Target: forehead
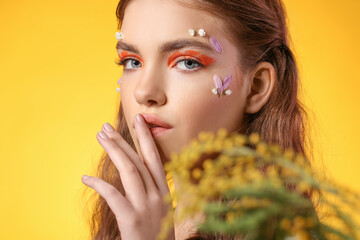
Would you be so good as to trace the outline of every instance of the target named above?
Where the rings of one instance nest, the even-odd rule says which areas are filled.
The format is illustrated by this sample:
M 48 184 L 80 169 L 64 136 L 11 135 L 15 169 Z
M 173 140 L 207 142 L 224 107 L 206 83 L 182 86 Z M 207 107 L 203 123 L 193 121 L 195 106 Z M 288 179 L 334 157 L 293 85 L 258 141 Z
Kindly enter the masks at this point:
M 151 45 L 151 43 L 162 42 L 190 36 L 188 32 L 189 29 L 193 29 L 197 30 L 201 28 L 205 30 L 208 36 L 221 34 L 222 26 L 222 21 L 208 13 L 184 6 L 173 0 L 134 0 L 130 2 L 125 11 L 124 17 L 121 30 L 125 35 L 124 40 L 143 45 Z M 201 36 L 196 38 L 201 41 Z M 206 41 L 204 37 L 203 41 Z

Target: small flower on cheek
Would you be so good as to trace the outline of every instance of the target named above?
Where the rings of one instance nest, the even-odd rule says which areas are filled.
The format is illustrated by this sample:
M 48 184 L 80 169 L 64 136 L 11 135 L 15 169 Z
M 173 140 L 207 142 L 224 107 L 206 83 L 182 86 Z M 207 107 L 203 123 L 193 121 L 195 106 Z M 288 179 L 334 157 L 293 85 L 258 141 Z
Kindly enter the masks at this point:
M 226 90 L 225 93 L 227 95 L 229 95 L 233 92 L 230 90 Z
M 219 99 L 224 92 L 226 96 L 227 95 L 229 95 L 233 92 L 230 90 L 225 90 L 229 85 L 232 78 L 232 77 L 233 76 L 229 75 L 224 79 L 224 81 L 221 80 L 220 75 L 219 77 L 216 73 L 214 76 L 214 80 L 215 88 L 213 89 L 212 90 L 213 93 L 218 95 L 219 97 Z

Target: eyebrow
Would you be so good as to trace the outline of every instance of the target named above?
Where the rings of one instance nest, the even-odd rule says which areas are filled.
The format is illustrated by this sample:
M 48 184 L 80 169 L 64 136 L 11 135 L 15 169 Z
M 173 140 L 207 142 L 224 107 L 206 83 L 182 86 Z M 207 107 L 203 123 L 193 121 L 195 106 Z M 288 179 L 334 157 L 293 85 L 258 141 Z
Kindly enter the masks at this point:
M 209 45 L 200 41 L 192 39 L 179 39 L 177 40 L 176 40 L 164 43 L 160 46 L 159 50 L 164 53 L 172 51 L 181 49 L 187 47 L 195 47 L 202 50 L 209 52 L 212 52 L 213 50 Z M 116 47 L 117 50 L 121 50 L 130 51 L 140 55 L 140 51 L 133 45 L 120 41 L 118 41 Z

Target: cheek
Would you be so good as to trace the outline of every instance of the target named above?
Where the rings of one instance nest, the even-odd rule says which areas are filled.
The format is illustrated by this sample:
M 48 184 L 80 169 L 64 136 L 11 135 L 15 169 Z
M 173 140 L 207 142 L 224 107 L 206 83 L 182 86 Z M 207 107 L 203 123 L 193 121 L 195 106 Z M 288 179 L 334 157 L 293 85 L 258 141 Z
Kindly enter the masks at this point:
M 200 131 L 215 131 L 221 127 L 224 127 L 230 130 L 234 130 L 240 125 L 242 114 L 243 104 L 238 93 L 234 91 L 230 96 L 221 96 L 221 98 L 211 92 L 211 88 L 207 91 L 200 92 L 195 96 L 189 97 L 184 101 L 182 111 L 181 118 L 186 122 L 187 132 L 190 138 L 196 137 Z
M 184 95 L 180 100 L 175 102 L 181 103 L 176 114 L 185 124 L 187 129 L 185 131 L 193 136 L 197 136 L 197 132 L 202 131 L 214 131 L 221 127 L 224 127 L 230 130 L 236 129 L 241 123 L 245 101 L 242 78 L 236 73 L 232 73 L 233 78 L 228 88 L 232 91 L 232 95 L 222 95 L 219 99 L 218 95 L 213 94 L 212 89 L 215 87 L 213 81 L 212 75 L 207 75 L 189 82 L 188 86 L 178 86 L 177 91 L 178 95 L 181 88 Z M 227 74 L 221 73 L 221 77 Z M 231 72 L 230 68 L 227 72 Z

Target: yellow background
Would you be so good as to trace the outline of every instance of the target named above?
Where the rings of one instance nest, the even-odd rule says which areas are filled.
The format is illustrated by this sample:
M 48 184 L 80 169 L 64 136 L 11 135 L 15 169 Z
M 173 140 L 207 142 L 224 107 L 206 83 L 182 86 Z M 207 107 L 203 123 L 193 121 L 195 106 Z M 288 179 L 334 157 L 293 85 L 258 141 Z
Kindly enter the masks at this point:
M 95 136 L 105 121 L 113 123 L 119 99 L 116 89 L 121 70 L 113 63 L 116 57 L 115 44 L 116 19 L 115 12 L 117 1 L 69 0 L 57 1 L 20 0 L 16 1 L 0 1 L 0 108 L 1 112 L 0 123 L 1 140 L 0 145 L 1 174 L 0 185 L 0 239 L 54 239 L 86 239 L 87 233 L 82 216 L 81 192 L 84 187 L 80 179 L 83 174 L 91 174 L 102 149 Z M 303 1 L 286 0 L 290 27 L 304 88 L 306 103 L 313 111 L 317 120 L 315 141 L 317 154 L 322 156 L 329 176 L 359 191 L 360 148 L 358 144 L 360 115 L 360 73 L 359 69 L 360 41 L 360 0 L 337 1 L 333 0 Z

